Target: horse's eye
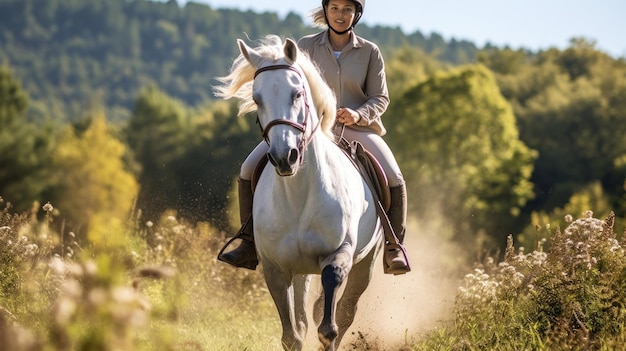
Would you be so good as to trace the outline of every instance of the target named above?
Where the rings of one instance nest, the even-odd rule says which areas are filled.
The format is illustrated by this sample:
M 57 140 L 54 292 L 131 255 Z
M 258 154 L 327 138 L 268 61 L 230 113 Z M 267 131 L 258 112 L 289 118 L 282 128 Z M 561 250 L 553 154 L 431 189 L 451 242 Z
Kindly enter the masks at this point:
M 294 100 L 296 100 L 301 99 L 304 94 L 303 95 L 303 91 L 299 90 L 295 92 L 294 96 Z

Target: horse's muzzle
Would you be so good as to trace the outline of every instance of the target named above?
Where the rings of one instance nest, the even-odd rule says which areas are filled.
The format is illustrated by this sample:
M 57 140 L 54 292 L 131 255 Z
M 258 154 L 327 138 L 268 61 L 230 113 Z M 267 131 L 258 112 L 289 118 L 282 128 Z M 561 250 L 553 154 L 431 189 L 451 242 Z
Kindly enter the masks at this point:
M 282 153 L 278 153 L 274 150 L 271 147 L 267 154 L 268 158 L 270 162 L 274 167 L 276 171 L 279 176 L 290 176 L 294 175 L 297 171 L 299 164 L 301 154 L 297 148 L 291 148 L 286 154 Z

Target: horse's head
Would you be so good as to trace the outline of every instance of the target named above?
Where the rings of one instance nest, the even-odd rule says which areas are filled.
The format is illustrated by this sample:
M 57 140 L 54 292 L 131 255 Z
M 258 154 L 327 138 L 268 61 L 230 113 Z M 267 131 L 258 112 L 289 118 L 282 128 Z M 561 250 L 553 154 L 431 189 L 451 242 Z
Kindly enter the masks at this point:
M 235 61 L 228 76 L 217 78 L 222 84 L 214 87 L 217 96 L 227 99 L 234 97 L 240 98 L 239 115 L 255 111 L 265 139 L 270 146 L 269 156 L 279 175 L 285 176 L 295 174 L 301 164 L 304 150 L 318 126 L 327 137 L 332 138 L 331 130 L 335 122 L 336 108 L 335 96 L 323 79 L 317 68 L 304 52 L 300 52 L 294 40 L 288 39 L 284 42 L 276 35 L 270 35 L 265 38 L 264 44 L 253 49 L 238 39 L 238 44 L 241 54 Z
M 252 89 L 252 98 L 257 108 L 257 116 L 265 141 L 269 144 L 268 158 L 280 176 L 289 176 L 295 174 L 302 163 L 303 154 L 316 128 L 319 124 L 315 111 L 311 111 L 311 102 L 308 83 L 302 70 L 296 63 L 299 52 L 296 43 L 288 38 L 283 45 L 283 55 L 271 58 L 249 47 L 240 39 L 238 43 L 242 56 L 256 69 Z

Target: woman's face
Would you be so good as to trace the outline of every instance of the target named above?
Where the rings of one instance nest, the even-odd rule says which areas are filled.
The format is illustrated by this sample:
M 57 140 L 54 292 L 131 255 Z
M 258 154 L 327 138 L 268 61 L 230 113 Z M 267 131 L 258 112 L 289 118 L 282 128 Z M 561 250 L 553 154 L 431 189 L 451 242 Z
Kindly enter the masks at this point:
M 330 0 L 327 6 L 326 12 L 329 23 L 335 30 L 341 32 L 349 29 L 352 25 L 356 15 L 356 7 L 354 2 L 350 0 Z

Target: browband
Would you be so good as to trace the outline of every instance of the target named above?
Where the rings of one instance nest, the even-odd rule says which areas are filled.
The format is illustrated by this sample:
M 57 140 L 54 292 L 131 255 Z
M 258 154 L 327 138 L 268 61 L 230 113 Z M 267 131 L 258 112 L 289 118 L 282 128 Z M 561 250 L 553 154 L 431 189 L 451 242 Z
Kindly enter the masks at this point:
M 302 75 L 301 74 L 299 70 L 292 65 L 282 64 L 278 65 L 272 65 L 260 68 L 255 72 L 254 78 L 255 78 L 261 73 L 266 71 L 282 69 L 287 69 L 295 72 L 300 76 Z

